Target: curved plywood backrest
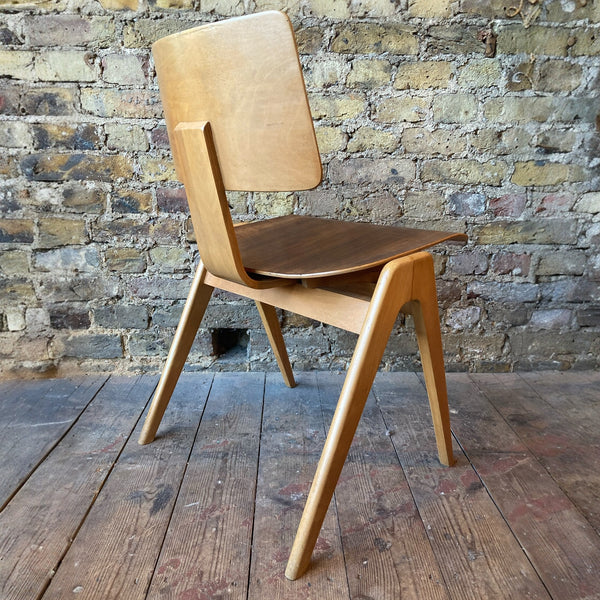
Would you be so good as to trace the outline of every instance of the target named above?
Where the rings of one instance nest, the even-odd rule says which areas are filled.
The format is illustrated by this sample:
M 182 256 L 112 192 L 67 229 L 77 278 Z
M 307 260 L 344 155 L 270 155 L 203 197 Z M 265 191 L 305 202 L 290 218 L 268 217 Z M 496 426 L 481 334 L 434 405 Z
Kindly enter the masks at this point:
M 224 187 L 228 190 L 255 191 L 289 191 L 313 188 L 319 184 L 322 176 L 321 164 L 291 23 L 284 13 L 270 11 L 210 24 L 165 37 L 152 46 L 169 136 L 173 144 L 174 128 L 181 122 L 210 122 Z M 174 150 L 176 167 L 181 178 L 181 166 Z

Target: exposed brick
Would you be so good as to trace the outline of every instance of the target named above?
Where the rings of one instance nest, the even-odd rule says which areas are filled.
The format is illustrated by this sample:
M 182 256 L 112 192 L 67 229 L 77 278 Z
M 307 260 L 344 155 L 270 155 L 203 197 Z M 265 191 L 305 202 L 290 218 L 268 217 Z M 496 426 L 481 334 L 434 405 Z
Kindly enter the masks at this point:
M 411 16 L 428 18 L 435 17 L 449 17 L 453 16 L 455 3 L 451 0 L 409 0 L 408 5 L 408 11 Z
M 489 206 L 493 213 L 497 217 L 518 217 L 522 215 L 527 203 L 527 198 L 525 194 L 506 194 L 499 197 L 489 199 Z
M 62 190 L 63 199 L 62 203 L 64 207 L 71 211 L 83 213 L 93 213 L 97 214 L 102 212 L 104 208 L 107 195 L 101 187 L 92 185 L 88 182 L 81 183 L 71 182 L 63 185 Z
M 0 243 L 29 243 L 33 242 L 34 230 L 32 221 L 25 219 L 14 219 L 0 218 Z
M 427 220 L 434 218 L 438 218 L 443 214 L 443 210 L 445 203 L 444 197 L 439 193 L 431 191 L 423 191 L 419 192 L 411 192 L 407 193 L 404 203 L 404 214 L 406 217 L 421 218 Z
M 98 76 L 98 69 L 94 62 L 94 56 L 90 51 L 64 50 L 43 52 L 37 59 L 35 65 L 35 71 L 36 77 L 43 81 L 70 82 L 92 82 L 96 80 Z
M 536 211 L 537 213 L 544 212 L 554 213 L 559 212 L 566 212 L 571 210 L 575 202 L 575 197 L 571 194 L 565 194 L 557 193 L 555 194 L 549 194 L 542 197 L 539 205 Z
M 123 118 L 157 118 L 162 117 L 162 109 L 158 92 L 151 90 L 140 90 L 85 88 L 81 90 L 81 104 L 84 111 L 96 116 L 108 118 L 117 116 Z
M 106 252 L 106 265 L 109 271 L 115 271 L 125 273 L 140 273 L 145 271 L 146 265 L 145 257 L 139 250 L 132 248 L 109 248 Z
M 443 123 L 468 123 L 474 120 L 477 115 L 479 104 L 475 96 L 467 94 L 443 94 L 435 97 L 433 104 L 433 113 L 435 121 Z
M 568 28 L 551 28 L 541 25 L 532 25 L 527 30 L 527 35 L 523 34 L 523 26 L 519 24 L 512 24 L 503 27 L 498 33 L 497 48 L 500 54 L 517 54 L 559 56 L 566 56 L 570 46 L 569 42 L 572 34 Z
M 111 202 L 112 210 L 117 213 L 142 213 L 149 212 L 152 207 L 152 195 L 150 191 L 120 190 L 111 196 Z
M 114 83 L 122 85 L 143 85 L 146 81 L 146 76 L 143 62 L 138 56 L 130 54 L 111 54 L 104 57 L 101 62 L 102 75 L 102 79 L 109 83 Z
M 350 152 L 362 152 L 368 150 L 379 150 L 383 152 L 389 153 L 393 151 L 397 148 L 399 143 L 398 136 L 392 132 L 387 131 L 364 126 L 358 129 L 351 137 L 347 149 Z
M 419 154 L 432 155 L 440 154 L 443 155 L 451 155 L 457 153 L 463 153 L 466 149 L 466 140 L 464 136 L 459 136 L 456 132 L 443 129 L 438 129 L 431 131 L 427 129 L 418 127 L 404 129 L 401 140 L 406 152 Z
M 23 80 L 32 80 L 36 78 L 36 74 L 34 70 L 34 60 L 35 56 L 32 51 L 18 50 L 0 50 L 0 76 Z
M 67 40 L 70 46 L 97 47 L 107 47 L 115 38 L 115 24 L 109 17 L 97 16 L 86 18 L 72 14 L 59 14 L 38 16 L 24 20 L 23 27 L 23 32 L 28 43 L 33 46 L 46 47 L 63 46 Z
M 149 252 L 150 259 L 154 265 L 154 269 L 161 272 L 185 272 L 189 271 L 189 254 L 184 248 L 159 246 L 151 249 Z
M 377 106 L 376 112 L 373 118 L 377 121 L 386 123 L 403 122 L 416 122 L 424 120 L 428 112 L 430 100 L 419 97 L 392 97 L 384 100 Z
M 125 47 L 134 48 L 149 48 L 156 41 L 161 38 L 202 24 L 201 22 L 181 20 L 176 18 L 148 19 L 137 19 L 132 23 L 126 23 L 123 32 L 123 39 Z
M 0 91 L 0 114 L 9 115 L 15 115 L 19 113 L 20 88 L 13 86 L 9 86 L 3 83 L 3 87 Z
M 40 220 L 38 225 L 39 233 L 37 246 L 40 248 L 50 248 L 73 244 L 82 244 L 86 243 L 88 239 L 85 222 L 81 220 L 77 220 L 60 218 L 45 218 Z
M 348 135 L 337 126 L 316 126 L 315 131 L 319 150 L 321 154 L 327 154 L 345 149 L 348 141 Z
M 517 162 L 512 176 L 511 181 L 517 185 L 524 186 L 543 186 L 556 185 L 567 182 L 583 181 L 586 177 L 586 173 L 584 169 L 578 165 L 573 165 L 541 161 L 530 161 L 526 162 Z
M 92 180 L 103 181 L 111 181 L 131 178 L 133 174 L 133 167 L 128 158 L 122 155 L 99 156 L 82 154 L 34 154 L 25 158 L 21 162 L 21 168 L 28 179 L 38 181 Z
M 64 247 L 35 253 L 33 263 L 36 270 L 51 272 L 83 272 L 88 273 L 97 271 L 100 265 L 100 261 L 98 250 L 94 247 L 89 246 L 83 247 L 73 247 L 68 246 Z
M 506 252 L 500 252 L 493 255 L 491 264 L 493 272 L 503 275 L 509 275 L 527 277 L 529 274 L 531 262 L 531 255 Z
M 324 36 L 322 29 L 317 26 L 300 26 L 300 28 L 296 29 L 295 34 L 298 50 L 300 54 L 316 54 L 322 44 Z
M 141 127 L 137 125 L 124 124 L 118 123 L 107 123 L 105 126 L 105 131 L 107 135 L 106 146 L 112 150 L 135 151 L 146 151 L 149 147 L 148 137 L 145 130 Z
M 366 106 L 366 101 L 363 95 L 359 93 L 354 93 L 347 95 L 326 96 L 315 94 L 309 95 L 309 101 L 313 118 L 318 119 L 325 118 L 333 120 L 338 120 L 354 118 L 363 112 Z
M 49 315 L 49 320 L 50 326 L 54 329 L 87 329 L 91 324 L 89 311 L 84 308 L 77 310 L 74 306 L 70 305 L 67 307 L 55 307 L 50 310 Z
M 484 194 L 468 192 L 457 192 L 452 194 L 448 198 L 448 204 L 451 214 L 462 216 L 474 216 L 484 214 L 486 207 L 486 198 Z
M 459 70 L 458 77 L 459 86 L 469 88 L 482 88 L 495 86 L 500 87 L 502 76 L 501 62 L 497 59 L 491 59 L 477 59 L 469 61 L 466 65 Z
M 580 65 L 560 60 L 550 60 L 541 64 L 534 79 L 534 88 L 547 92 L 568 91 L 574 90 L 581 84 L 583 71 Z
M 122 338 L 118 335 L 96 334 L 81 334 L 67 337 L 61 344 L 57 343 L 54 352 L 58 356 L 81 358 L 91 358 L 102 359 L 119 358 L 123 356 Z
M 293 213 L 296 203 L 296 195 L 283 192 L 277 193 L 254 193 L 254 204 L 256 211 L 259 215 L 272 217 L 289 215 Z
M 448 261 L 449 269 L 454 273 L 462 275 L 480 275 L 486 273 L 488 269 L 488 256 L 482 252 L 463 252 L 463 253 L 451 256 Z
M 64 115 L 70 115 L 76 112 L 75 109 L 76 93 L 74 88 L 54 87 L 52 88 L 32 88 L 21 98 L 21 107 L 24 114 L 37 115 L 59 116 Z
M 0 271 L 5 275 L 25 275 L 29 270 L 29 253 L 23 249 L 13 250 L 3 249 L 0 253 Z
M 564 219 L 546 219 L 533 221 L 500 221 L 477 227 L 474 233 L 475 240 L 482 244 L 555 244 L 572 244 L 576 242 L 579 228 L 576 220 Z
M 424 181 L 437 181 L 456 184 L 482 184 L 496 186 L 500 186 L 507 172 L 506 164 L 497 160 L 484 163 L 469 159 L 454 159 L 449 161 L 439 160 L 434 160 L 424 161 L 420 178 Z
M 332 183 L 342 183 L 365 184 L 372 183 L 379 185 L 384 184 L 388 186 L 403 186 L 415 177 L 415 167 L 411 160 L 387 158 L 383 159 L 354 158 L 343 161 L 332 160 L 329 165 L 329 178 Z
M 380 54 L 386 52 L 399 55 L 416 54 L 418 49 L 418 40 L 415 30 L 404 25 L 392 24 L 355 23 L 344 25 L 338 28 L 331 44 L 332 52 L 362 54 Z
M 0 146 L 11 148 L 27 148 L 31 146 L 33 140 L 30 127 L 27 123 L 20 121 L 5 121 L 0 123 Z
M 343 83 L 345 79 L 347 70 L 347 63 L 341 58 L 335 58 L 337 59 L 327 60 L 313 61 L 310 65 L 308 70 L 304 74 L 306 84 L 308 88 L 326 88 L 339 83 Z
M 369 88 L 373 88 L 387 84 L 391 81 L 391 65 L 387 60 L 375 59 L 358 59 L 352 62 L 352 68 L 347 78 L 347 85 L 352 88 L 358 87 Z
M 189 211 L 186 194 L 184 188 L 174 188 L 158 187 L 156 190 L 157 205 L 160 212 L 170 213 L 185 212 Z
M 100 327 L 110 329 L 144 329 L 148 327 L 148 312 L 145 307 L 136 305 L 123 305 L 117 304 L 113 305 L 105 306 L 94 309 L 93 314 L 95 324 Z
M 453 66 L 451 62 L 447 61 L 418 61 L 399 64 L 394 82 L 394 88 L 399 90 L 410 89 L 445 88 L 449 86 L 453 71 Z
M 577 202 L 574 209 L 578 212 L 595 214 L 600 213 L 600 192 L 592 192 L 583 195 Z
M 91 124 L 67 125 L 58 125 L 50 123 L 42 123 L 33 126 L 34 147 L 39 150 L 54 148 L 80 150 L 89 150 L 100 149 L 102 146 L 102 140 L 98 132 L 98 127 Z
M 478 34 L 479 28 L 463 24 L 450 24 L 446 23 L 442 25 L 434 25 L 428 29 L 427 46 L 428 53 L 436 55 L 441 54 L 446 54 L 459 55 L 476 53 L 483 55 L 485 48 L 485 44 L 478 39 Z
M 581 275 L 584 271 L 586 263 L 586 257 L 584 253 L 580 251 L 554 251 L 541 256 L 535 272 L 539 276 L 562 275 Z
M 566 153 L 572 151 L 576 142 L 576 134 L 572 131 L 564 131 L 552 130 L 543 132 L 537 135 L 535 139 L 535 146 L 545 153 Z

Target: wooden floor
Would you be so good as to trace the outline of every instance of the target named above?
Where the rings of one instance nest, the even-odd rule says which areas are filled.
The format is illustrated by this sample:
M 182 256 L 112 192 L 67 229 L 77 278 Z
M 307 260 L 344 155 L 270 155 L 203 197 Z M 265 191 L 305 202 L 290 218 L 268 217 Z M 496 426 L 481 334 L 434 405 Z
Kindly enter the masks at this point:
M 342 380 L 340 374 L 300 373 L 296 390 L 285 389 L 278 374 L 244 373 L 186 374 L 181 379 L 155 443 L 143 447 L 136 444 L 144 412 L 158 379 L 154 376 L 11 382 L 0 382 L 0 595 L 1 600 L 158 599 L 375 599 L 600 599 L 600 373 L 450 374 L 448 380 L 457 465 L 446 469 L 437 462 L 425 391 L 419 375 L 403 373 L 379 373 L 327 517 L 308 574 L 294 583 L 283 578 L 286 560 Z

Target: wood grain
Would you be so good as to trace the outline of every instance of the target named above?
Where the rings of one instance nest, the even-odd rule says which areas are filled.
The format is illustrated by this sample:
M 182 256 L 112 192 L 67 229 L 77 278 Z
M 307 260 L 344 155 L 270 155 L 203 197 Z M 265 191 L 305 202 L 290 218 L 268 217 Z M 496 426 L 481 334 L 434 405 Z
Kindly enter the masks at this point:
M 15 389 L 15 393 L 4 391 L 2 406 L 2 418 L 0 424 L 0 510 L 2 510 L 11 497 L 32 472 L 44 459 L 69 429 L 106 380 L 106 375 L 72 380 L 38 380 L 23 382 Z
M 246 598 L 251 545 L 264 383 L 264 375 L 257 373 L 224 373 L 215 375 L 214 381 L 169 527 L 149 592 L 149 597 L 169 599 L 226 597 L 231 599 Z
M 248 599 L 263 600 L 270 597 L 280 600 L 335 600 L 349 596 L 335 508 L 331 507 L 327 514 L 317 544 L 312 568 L 305 577 L 293 582 L 285 579 L 284 572 L 303 507 L 325 437 L 321 413 L 316 373 L 301 373 L 295 390 L 287 389 L 275 374 L 268 374 L 265 391 L 265 401 L 257 487 L 252 559 Z
M 529 598 L 546 599 L 550 597 L 541 581 L 488 494 L 482 482 L 462 452 L 455 447 L 457 462 L 453 468 L 442 467 L 433 459 L 435 444 L 426 408 L 424 387 L 414 374 L 395 375 L 380 373 L 374 385 L 375 394 L 381 406 L 386 424 L 393 433 L 392 438 L 451 597 L 466 600 Z
M 469 459 L 485 482 L 486 487 L 552 596 L 564 600 L 572 600 L 600 596 L 600 582 L 595 565 L 600 565 L 600 539 L 570 500 L 517 436 L 498 412 L 485 398 L 486 390 L 497 387 L 493 382 L 496 376 L 489 376 L 475 385 L 471 376 L 456 374 L 451 380 L 449 391 L 455 411 L 454 428 Z M 500 380 L 519 380 L 519 374 L 501 375 Z M 506 394 L 516 394 L 514 388 Z
M 183 476 L 213 378 L 212 374 L 183 374 L 173 394 L 169 412 L 163 422 L 163 433 L 153 445 L 145 449 L 135 442 L 141 423 L 128 441 L 98 499 L 91 510 L 44 596 L 44 600 L 61 600 L 70 596 L 77 590 L 76 599 L 123 598 L 130 600 L 141 600 L 145 598 Z
M 39 596 L 48 584 L 110 472 L 115 461 L 138 419 L 156 384 L 157 378 L 152 375 L 137 378 L 113 377 L 100 391 L 78 420 L 76 424 L 26 482 L 0 515 L 0 597 L 4 600 L 30 600 Z
M 380 600 L 406 598 L 436 600 L 449 599 L 444 582 L 415 503 L 372 393 L 368 399 L 335 493 L 335 502 L 342 534 L 345 564 L 352 598 L 376 598 Z M 318 373 L 319 395 L 326 425 L 330 422 L 340 390 L 341 380 L 338 374 Z

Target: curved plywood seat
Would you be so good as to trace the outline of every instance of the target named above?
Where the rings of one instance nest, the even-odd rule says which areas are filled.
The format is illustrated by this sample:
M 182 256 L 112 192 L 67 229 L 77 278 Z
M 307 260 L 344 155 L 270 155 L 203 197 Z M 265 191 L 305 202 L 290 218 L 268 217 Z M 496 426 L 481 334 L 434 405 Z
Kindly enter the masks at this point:
M 284 278 L 306 278 L 327 277 L 357 272 L 382 266 L 391 260 L 402 257 L 447 241 L 465 242 L 468 238 L 465 234 L 341 221 L 304 216 L 291 215 L 282 217 L 240 225 L 235 229 L 243 264 L 247 271 L 254 274 Z

